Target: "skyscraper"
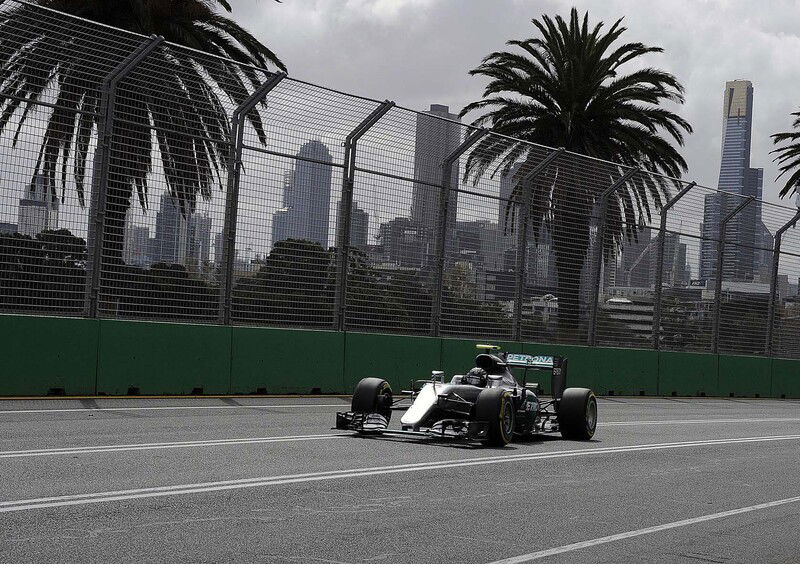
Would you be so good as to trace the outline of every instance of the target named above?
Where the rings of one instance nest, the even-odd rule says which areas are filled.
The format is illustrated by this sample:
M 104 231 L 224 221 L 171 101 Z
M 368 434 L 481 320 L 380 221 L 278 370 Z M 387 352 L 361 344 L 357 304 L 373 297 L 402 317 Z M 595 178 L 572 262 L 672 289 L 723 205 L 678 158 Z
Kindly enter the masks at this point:
M 509 171 L 501 176 L 500 182 L 497 220 L 501 235 L 501 242 L 504 252 L 508 247 L 516 245 L 517 234 L 516 227 L 519 220 L 519 214 L 513 214 L 514 208 L 509 206 L 509 202 L 517 179 L 515 177 L 523 163 L 519 161 L 509 169 Z
M 457 115 L 449 113 L 448 106 L 432 104 L 429 111 L 417 115 L 416 127 L 414 167 L 414 185 L 411 212 L 411 220 L 417 227 L 424 246 L 420 251 L 426 255 L 433 253 L 436 229 L 438 224 L 440 186 L 442 182 L 442 165 L 444 160 L 457 148 L 461 141 L 461 127 L 453 121 L 461 121 Z M 455 227 L 457 208 L 457 192 L 459 172 L 459 163 L 455 162 L 453 167 L 447 221 L 448 242 L 455 240 Z
M 187 257 L 191 263 L 200 266 L 209 262 L 210 258 L 211 232 L 211 218 L 206 214 L 193 214 L 190 218 L 188 223 L 187 244 Z
M 293 171 L 284 177 L 283 206 L 273 214 L 272 239 L 273 246 L 279 241 L 292 238 L 313 241 L 327 248 L 329 243 L 330 199 L 331 193 L 331 167 L 322 163 L 333 161 L 325 144 L 318 140 L 312 140 L 303 145 L 300 150 Z
M 123 259 L 126 264 L 141 267 L 149 266 L 150 236 L 150 229 L 146 226 L 141 226 L 133 224 L 126 219 L 124 235 L 123 255 Z
M 224 249 L 224 233 L 221 231 L 214 234 L 214 262 L 217 266 L 222 265 L 222 260 Z
M 615 281 L 617 286 L 644 288 L 650 287 L 653 281 L 651 273 L 651 267 L 655 258 L 654 247 L 655 242 L 650 227 L 638 231 L 636 240 L 629 240 L 625 239 L 621 247 L 620 258 Z
M 156 215 L 156 231 L 151 258 L 154 263 L 184 264 L 186 259 L 188 235 L 188 222 L 181 212 L 177 200 L 170 193 L 165 191 L 161 197 L 160 208 Z
M 46 175 L 37 175 L 26 189 L 24 198 L 20 199 L 18 210 L 18 232 L 26 236 L 34 237 L 42 231 L 58 229 L 59 200 L 55 190 L 50 186 Z
M 364 250 L 366 248 L 368 239 L 369 214 L 358 206 L 358 202 L 354 201 L 352 202 L 350 234 L 350 246 Z M 337 227 L 338 225 L 338 218 L 341 217 L 341 199 L 337 204 Z
M 753 90 L 751 82 L 746 80 L 735 80 L 726 83 L 723 104 L 723 118 L 721 160 L 718 188 L 721 193 L 705 196 L 700 262 L 700 277 L 707 280 L 716 276 L 717 242 L 721 220 L 741 202 L 741 196 L 760 197 L 763 183 L 763 169 L 750 169 L 750 157 L 752 124 Z M 727 225 L 724 235 L 727 245 L 723 263 L 723 275 L 730 280 L 751 281 L 754 276 L 754 268 L 759 260 L 753 249 L 761 220 L 760 205 L 750 204 Z

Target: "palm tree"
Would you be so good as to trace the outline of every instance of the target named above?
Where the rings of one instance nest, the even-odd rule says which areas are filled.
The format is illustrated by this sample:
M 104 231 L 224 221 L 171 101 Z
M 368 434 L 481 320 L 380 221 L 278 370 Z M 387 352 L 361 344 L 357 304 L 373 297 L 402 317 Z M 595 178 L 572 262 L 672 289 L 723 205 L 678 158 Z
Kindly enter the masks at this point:
M 225 103 L 240 104 L 261 81 L 255 67 L 275 66 L 285 71 L 283 63 L 251 34 L 218 11 L 217 4 L 229 13 L 232 9 L 227 0 L 32 0 L 31 4 L 15 4 L 0 13 L 0 133 L 16 125 L 15 145 L 24 126 L 35 132 L 38 125 L 29 118 L 56 96 L 44 132 L 31 182 L 43 176 L 54 199 L 60 179 L 63 199 L 70 161 L 79 201 L 85 205 L 84 184 L 91 139 L 100 105 L 100 83 L 120 61 L 119 49 L 140 41 L 128 35 L 86 25 L 83 21 L 59 16 L 41 8 L 56 10 L 140 34 L 163 36 L 167 41 L 197 50 L 179 49 L 163 43 L 146 61 L 151 72 L 146 80 L 137 80 L 135 87 L 122 88 L 118 94 L 110 156 L 104 256 L 113 263 L 121 262 L 124 221 L 135 186 L 143 209 L 147 201 L 147 176 L 152 166 L 153 130 L 163 166 L 166 185 L 186 215 L 194 210 L 197 194 L 210 199 L 212 183 L 220 182 L 229 140 L 229 127 Z M 267 140 L 258 110 L 247 116 L 263 144 Z M 195 51 L 206 52 L 219 57 L 207 57 Z
M 482 112 L 472 125 L 490 127 L 493 131 L 513 138 L 491 135 L 483 137 L 467 159 L 465 177 L 476 181 L 485 175 L 507 174 L 516 163 L 524 162 L 520 170 L 529 170 L 542 159 L 542 149 L 530 143 L 563 148 L 572 152 L 676 177 L 686 170 L 686 163 L 671 142 L 683 145 L 683 132 L 691 132 L 691 126 L 679 116 L 659 105 L 663 102 L 683 103 L 683 87 L 673 75 L 654 68 L 642 68 L 624 75 L 620 70 L 626 63 L 663 49 L 638 43 L 616 43 L 626 29 L 619 19 L 605 32 L 602 21 L 590 28 L 588 13 L 581 19 L 573 7 L 569 20 L 545 15 L 532 21 L 540 36 L 507 42 L 522 52 L 497 51 L 490 54 L 470 74 L 489 78 L 483 99 L 467 105 L 460 113 Z M 531 186 L 520 186 L 521 172 L 517 177 L 511 200 L 520 202 L 523 191 L 531 191 L 531 228 L 534 238 L 545 229 L 551 233 L 558 283 L 560 332 L 573 332 L 578 327 L 580 274 L 589 247 L 591 211 L 600 192 L 620 176 L 620 167 L 571 155 L 556 160 Z M 650 219 L 651 207 L 659 208 L 670 190 L 668 181 L 661 176 L 642 174 L 630 181 L 609 204 L 604 245 L 607 252 L 626 238 L 635 239 L 644 219 Z
M 780 172 L 778 179 L 789 173 L 790 174 L 784 186 L 779 193 L 780 197 L 785 197 L 793 192 L 797 192 L 797 188 L 800 183 L 800 112 L 796 112 L 791 114 L 795 119 L 792 125 L 795 129 L 794 131 L 779 133 L 772 135 L 773 143 L 776 144 L 787 142 L 784 146 L 777 148 L 771 152 L 777 154 L 774 160 L 780 164 L 779 168 Z

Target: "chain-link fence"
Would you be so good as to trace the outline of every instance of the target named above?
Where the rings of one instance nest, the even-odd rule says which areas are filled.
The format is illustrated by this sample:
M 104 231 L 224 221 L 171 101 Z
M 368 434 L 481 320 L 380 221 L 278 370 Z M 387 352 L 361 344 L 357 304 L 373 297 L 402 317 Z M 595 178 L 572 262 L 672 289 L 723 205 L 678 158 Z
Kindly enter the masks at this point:
M 506 137 L 464 124 L 445 105 L 422 112 L 335 91 L 225 59 L 14 1 L 0 8 L 0 149 L 3 161 L 0 179 L 0 308 L 2 312 L 385 332 L 800 357 L 800 240 L 794 228 L 798 210 Z

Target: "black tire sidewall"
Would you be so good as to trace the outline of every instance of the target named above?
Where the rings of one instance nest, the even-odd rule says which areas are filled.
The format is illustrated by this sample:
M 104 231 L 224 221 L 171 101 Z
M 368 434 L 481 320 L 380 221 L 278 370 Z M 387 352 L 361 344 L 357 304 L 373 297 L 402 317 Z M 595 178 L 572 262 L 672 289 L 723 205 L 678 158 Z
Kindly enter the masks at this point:
M 597 400 L 592 391 L 586 388 L 568 388 L 560 400 L 558 410 L 558 421 L 562 436 L 567 439 L 588 440 L 592 438 L 596 430 L 597 420 L 597 414 L 593 425 L 589 425 L 587 414 L 590 404 L 594 402 L 596 415 Z
M 391 387 L 387 381 L 379 378 L 369 377 L 361 380 L 356 386 L 351 403 L 351 411 L 358 413 L 378 413 L 389 419 L 391 415 L 391 411 L 390 407 L 392 395 Z M 388 404 L 381 405 L 381 396 L 388 396 Z
M 482 390 L 476 401 L 474 412 L 474 420 L 488 422 L 487 436 L 486 443 L 493 446 L 503 446 L 511 442 L 513 435 L 515 413 L 510 391 L 500 388 Z M 507 411 L 510 415 L 510 429 L 504 428 L 504 418 Z

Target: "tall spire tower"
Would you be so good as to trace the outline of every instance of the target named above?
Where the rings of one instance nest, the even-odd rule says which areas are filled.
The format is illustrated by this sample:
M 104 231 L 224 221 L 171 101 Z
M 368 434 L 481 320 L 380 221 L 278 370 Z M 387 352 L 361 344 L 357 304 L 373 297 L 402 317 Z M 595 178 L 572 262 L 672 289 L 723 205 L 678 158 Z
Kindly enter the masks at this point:
M 726 83 L 723 99 L 723 113 L 721 159 L 718 188 L 721 193 L 709 195 L 705 198 L 700 261 L 700 277 L 706 279 L 712 279 L 716 276 L 717 244 L 721 219 L 736 207 L 741 201 L 741 197 L 751 196 L 759 199 L 762 195 L 763 169 L 750 168 L 753 102 L 753 86 L 749 80 L 734 80 Z M 727 244 L 723 265 L 723 276 L 727 279 L 741 281 L 753 281 L 755 273 L 754 269 L 758 260 L 754 253 L 756 239 L 761 230 L 761 205 L 750 204 L 727 225 L 724 236 Z

